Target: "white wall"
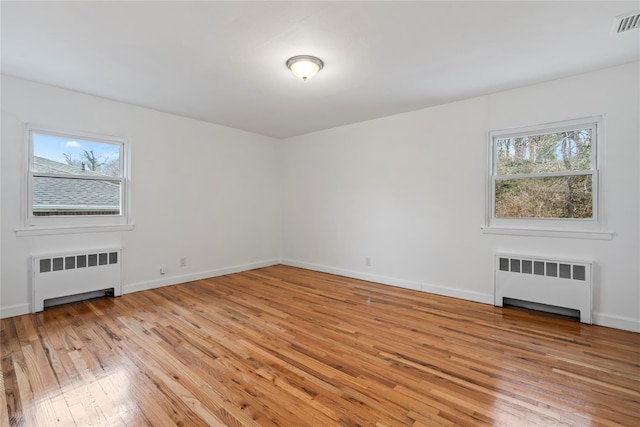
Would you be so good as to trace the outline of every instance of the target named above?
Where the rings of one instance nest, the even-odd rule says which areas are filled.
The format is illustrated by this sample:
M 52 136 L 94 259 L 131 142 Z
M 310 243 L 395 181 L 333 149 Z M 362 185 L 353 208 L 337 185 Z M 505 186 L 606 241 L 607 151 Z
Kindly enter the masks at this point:
M 2 75 L 1 231 L 2 241 L 1 252 L 0 316 L 5 317 L 30 312 L 31 288 L 28 271 L 30 254 L 118 246 L 123 246 L 123 283 L 125 292 L 165 285 L 279 262 L 281 242 L 280 164 L 281 160 L 280 141 L 228 128 L 9 77 Z M 23 125 L 26 121 L 66 129 L 127 137 L 130 141 L 132 162 L 132 217 L 135 227 L 133 231 L 47 236 L 17 237 L 14 230 L 21 225 L 21 181 L 23 177 Z M 188 257 L 188 267 L 179 268 L 179 257 Z M 166 266 L 166 276 L 159 276 L 159 266 Z
M 314 133 L 285 140 L 283 155 L 283 255 L 284 263 L 488 303 L 493 303 L 493 253 L 508 252 L 596 261 L 593 316 L 596 323 L 640 332 L 640 270 L 639 196 L 640 190 L 639 161 L 640 110 L 639 63 L 634 63 L 609 69 L 399 115 Z M 604 114 L 606 134 L 603 195 L 607 229 L 615 233 L 613 240 L 591 240 L 483 234 L 488 131 L 524 126 Z M 371 257 L 371 267 L 365 266 L 365 257 Z
M 640 140 L 639 63 L 635 63 L 564 79 L 279 141 L 228 128 L 2 76 L 1 225 L 0 316 L 5 317 L 28 312 L 31 292 L 28 269 L 30 254 L 122 245 L 125 293 L 275 263 L 283 257 L 285 263 L 492 304 L 493 280 L 493 254 L 498 251 L 595 260 L 594 322 L 640 332 Z M 596 115 L 605 115 L 606 149 L 603 190 L 608 229 L 616 233 L 611 241 L 489 235 L 480 232 L 484 221 L 487 131 Z M 132 148 L 132 212 L 134 231 L 54 236 L 16 237 L 14 230 L 20 226 L 20 203 L 25 122 L 128 137 Z M 188 257 L 188 268 L 177 267 L 181 256 Z M 159 266 L 167 267 L 167 276 L 158 275 Z M 371 257 L 372 266 L 364 266 L 365 257 Z

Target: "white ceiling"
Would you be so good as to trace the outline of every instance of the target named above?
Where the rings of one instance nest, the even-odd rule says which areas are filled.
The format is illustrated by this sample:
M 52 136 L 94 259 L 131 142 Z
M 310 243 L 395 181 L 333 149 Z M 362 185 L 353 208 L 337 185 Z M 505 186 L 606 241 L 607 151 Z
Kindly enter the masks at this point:
M 483 1 L 291 2 L 146 1 L 136 2 L 1 2 L 1 73 L 279 138 L 283 138 L 379 117 L 386 116 L 625 63 L 640 60 L 640 29 L 617 35 L 612 32 L 614 16 L 640 8 L 640 2 L 591 1 L 487 2 Z M 289 57 L 301 54 L 318 55 L 325 63 L 325 68 L 310 81 L 296 79 L 284 65 Z

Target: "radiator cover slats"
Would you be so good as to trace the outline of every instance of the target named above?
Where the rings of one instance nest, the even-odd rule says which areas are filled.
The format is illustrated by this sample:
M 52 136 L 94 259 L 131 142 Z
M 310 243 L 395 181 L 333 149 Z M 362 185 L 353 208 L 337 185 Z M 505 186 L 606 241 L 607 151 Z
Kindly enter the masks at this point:
M 32 262 L 33 280 L 32 284 L 33 292 L 33 301 L 32 312 L 38 312 L 43 310 L 45 300 L 98 291 L 113 289 L 113 296 L 122 296 L 121 269 L 121 249 L 116 248 L 105 249 L 81 251 L 70 253 L 62 253 L 47 255 L 33 255 Z
M 502 253 L 495 256 L 494 306 L 503 306 L 504 298 L 508 298 L 558 307 L 568 308 L 580 311 L 580 322 L 592 324 L 592 275 L 593 263 L 589 261 L 581 261 Z

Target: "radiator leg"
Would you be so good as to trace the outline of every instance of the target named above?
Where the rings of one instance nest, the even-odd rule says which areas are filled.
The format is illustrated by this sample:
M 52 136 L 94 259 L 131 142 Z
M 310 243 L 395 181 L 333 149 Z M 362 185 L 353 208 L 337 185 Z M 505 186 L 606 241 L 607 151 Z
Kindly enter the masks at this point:
M 592 324 L 591 313 L 589 310 L 580 310 L 580 321 L 581 323 Z

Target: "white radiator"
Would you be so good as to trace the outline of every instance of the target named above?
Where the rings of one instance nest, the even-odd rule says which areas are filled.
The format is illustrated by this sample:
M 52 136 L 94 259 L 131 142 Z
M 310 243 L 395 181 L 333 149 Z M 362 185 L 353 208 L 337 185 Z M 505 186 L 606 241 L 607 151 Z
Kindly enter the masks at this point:
M 502 307 L 504 302 L 504 298 L 508 298 L 552 306 L 580 310 L 580 322 L 592 324 L 592 273 L 593 263 L 589 261 L 582 261 L 554 259 L 511 254 L 495 254 L 495 263 L 494 305 Z
M 101 249 L 51 255 L 38 255 L 32 257 L 33 263 L 32 267 L 33 275 L 33 313 L 44 310 L 44 300 L 112 289 L 114 297 L 122 295 L 121 272 L 121 249 Z

